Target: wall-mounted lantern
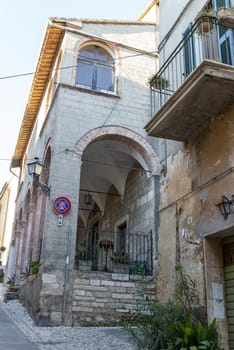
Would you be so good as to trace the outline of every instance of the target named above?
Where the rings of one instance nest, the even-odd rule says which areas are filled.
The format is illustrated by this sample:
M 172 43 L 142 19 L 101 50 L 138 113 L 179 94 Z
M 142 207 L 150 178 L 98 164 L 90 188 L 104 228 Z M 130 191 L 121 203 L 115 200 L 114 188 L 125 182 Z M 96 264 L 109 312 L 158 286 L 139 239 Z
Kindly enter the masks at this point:
M 233 195 L 231 200 L 227 198 L 227 197 L 223 195 L 222 198 L 222 200 L 216 205 L 218 208 L 221 214 L 224 218 L 225 219 L 227 219 L 229 214 L 231 214 L 233 211 L 233 206 L 234 200 Z
M 87 192 L 84 196 L 84 201 L 86 205 L 91 205 L 92 203 L 92 196 L 88 193 Z
M 50 187 L 49 187 L 45 184 L 44 184 L 39 181 L 39 177 L 44 167 L 44 163 L 43 162 L 38 159 L 40 158 L 35 157 L 31 162 L 27 163 L 28 170 L 28 174 L 32 176 L 33 176 L 33 184 L 40 187 L 43 192 L 44 193 L 48 196 L 50 196 Z

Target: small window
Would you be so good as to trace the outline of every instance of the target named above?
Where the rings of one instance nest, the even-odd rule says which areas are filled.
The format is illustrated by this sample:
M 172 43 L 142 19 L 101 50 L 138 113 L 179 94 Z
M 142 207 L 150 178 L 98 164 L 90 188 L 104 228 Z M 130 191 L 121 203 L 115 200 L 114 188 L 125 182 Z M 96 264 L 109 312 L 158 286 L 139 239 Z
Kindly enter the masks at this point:
M 82 49 L 79 54 L 77 64 L 77 68 L 76 85 L 81 85 L 98 91 L 103 90 L 110 91 L 114 91 L 114 63 L 113 59 L 109 53 L 101 47 L 93 45 L 91 45 Z

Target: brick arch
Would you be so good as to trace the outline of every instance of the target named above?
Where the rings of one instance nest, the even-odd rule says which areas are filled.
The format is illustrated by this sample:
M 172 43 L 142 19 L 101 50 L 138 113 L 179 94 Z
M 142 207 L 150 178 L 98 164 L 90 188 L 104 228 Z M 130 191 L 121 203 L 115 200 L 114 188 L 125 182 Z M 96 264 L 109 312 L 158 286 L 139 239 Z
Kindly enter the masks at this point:
M 74 148 L 74 156 L 75 156 L 81 159 L 83 153 L 88 145 L 99 140 L 109 139 L 118 140 L 126 143 L 131 146 L 142 156 L 148 167 L 148 171 L 150 169 L 153 175 L 160 175 L 161 170 L 161 166 L 159 158 L 157 154 L 152 147 L 145 138 L 140 135 L 134 131 L 130 129 L 124 127 L 118 126 L 103 126 L 94 129 L 88 132 L 81 137 L 76 144 Z

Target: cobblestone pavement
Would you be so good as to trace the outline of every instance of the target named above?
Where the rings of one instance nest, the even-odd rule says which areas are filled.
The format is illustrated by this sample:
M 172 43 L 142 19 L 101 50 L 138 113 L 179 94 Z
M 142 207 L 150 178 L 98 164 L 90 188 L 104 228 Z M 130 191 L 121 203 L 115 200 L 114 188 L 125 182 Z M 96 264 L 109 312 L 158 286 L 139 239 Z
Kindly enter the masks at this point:
M 0 287 L 0 306 L 7 314 L 10 318 L 20 329 L 27 337 L 32 342 L 41 350 L 110 350 L 134 350 L 135 348 L 131 343 L 126 333 L 120 327 L 63 327 L 65 326 L 57 327 L 42 327 L 36 326 L 24 308 L 19 302 L 18 300 L 13 300 L 6 302 L 8 303 L 3 302 L 3 287 Z

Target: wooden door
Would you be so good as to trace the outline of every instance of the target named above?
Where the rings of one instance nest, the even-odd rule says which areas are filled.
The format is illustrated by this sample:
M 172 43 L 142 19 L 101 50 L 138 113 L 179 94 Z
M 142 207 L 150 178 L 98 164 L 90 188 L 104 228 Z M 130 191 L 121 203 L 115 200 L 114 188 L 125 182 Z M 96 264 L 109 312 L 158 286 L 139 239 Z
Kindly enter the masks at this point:
M 234 350 L 234 237 L 232 237 L 225 241 L 223 245 L 224 267 L 225 289 L 226 308 L 226 312 L 228 323 L 229 342 L 230 350 Z

